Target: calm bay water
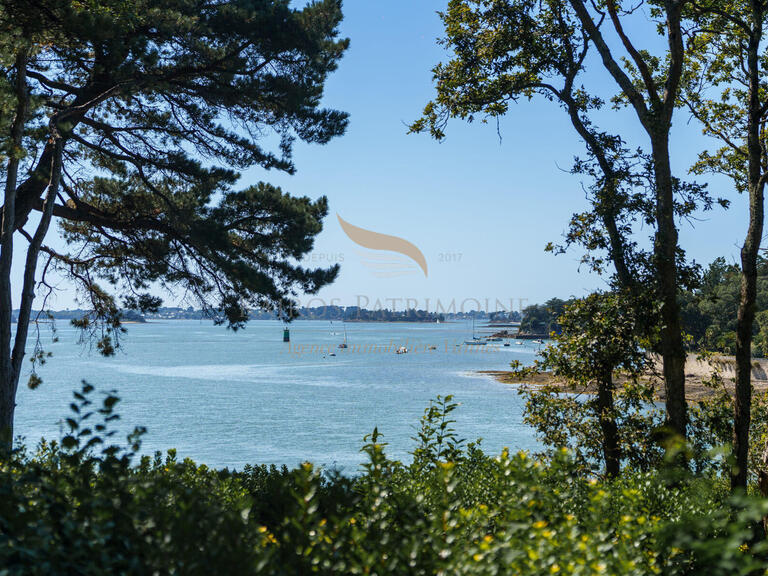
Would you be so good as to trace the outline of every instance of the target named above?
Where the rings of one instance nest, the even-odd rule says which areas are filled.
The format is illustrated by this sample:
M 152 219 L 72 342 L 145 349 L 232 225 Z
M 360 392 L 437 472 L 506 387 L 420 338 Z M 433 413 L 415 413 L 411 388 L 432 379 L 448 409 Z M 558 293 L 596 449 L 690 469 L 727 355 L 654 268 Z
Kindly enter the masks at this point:
M 295 464 L 307 460 L 353 473 L 361 461 L 362 438 L 377 425 L 392 456 L 407 461 L 415 426 L 431 398 L 452 393 L 461 406 L 455 413 L 459 435 L 470 440 L 482 437 L 484 450 L 497 454 L 505 446 L 514 450 L 535 448 L 533 430 L 522 423 L 523 402 L 514 388 L 475 372 L 479 370 L 507 369 L 512 360 L 532 363 L 536 344 L 476 347 L 456 346 L 470 336 L 470 327 L 464 324 L 347 323 L 348 351 L 335 348 L 344 339 L 341 322 L 297 321 L 291 325 L 291 344 L 282 343 L 282 326 L 279 322 L 255 321 L 237 334 L 204 321 L 179 320 L 130 325 L 118 356 L 105 359 L 77 343 L 77 333 L 63 321 L 59 321 L 59 342 L 52 344 L 43 331 L 43 345 L 55 355 L 39 371 L 44 383 L 35 392 L 20 384 L 15 430 L 32 446 L 41 437 L 58 438 L 73 392 L 83 378 L 101 390 L 116 389 L 121 399 L 119 428 L 122 435 L 137 424 L 147 428 L 142 452 L 177 448 L 178 454 L 215 467 L 241 467 L 247 463 Z M 393 352 L 401 345 L 414 351 L 400 355 Z

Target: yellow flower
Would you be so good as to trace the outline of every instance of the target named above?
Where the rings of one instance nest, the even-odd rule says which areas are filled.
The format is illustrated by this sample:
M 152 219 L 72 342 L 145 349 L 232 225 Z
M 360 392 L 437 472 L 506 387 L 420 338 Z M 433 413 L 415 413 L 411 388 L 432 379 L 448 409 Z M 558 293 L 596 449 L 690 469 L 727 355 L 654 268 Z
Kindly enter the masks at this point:
M 550 568 L 550 572 L 551 574 L 555 574 L 559 572 L 560 570 L 560 568 L 558 564 L 553 564 Z
M 545 521 L 541 520 L 534 523 L 533 526 L 536 529 L 540 529 L 546 527 L 548 523 Z
M 264 533 L 267 532 L 267 527 L 265 526 L 259 526 L 258 530 L 260 533 Z

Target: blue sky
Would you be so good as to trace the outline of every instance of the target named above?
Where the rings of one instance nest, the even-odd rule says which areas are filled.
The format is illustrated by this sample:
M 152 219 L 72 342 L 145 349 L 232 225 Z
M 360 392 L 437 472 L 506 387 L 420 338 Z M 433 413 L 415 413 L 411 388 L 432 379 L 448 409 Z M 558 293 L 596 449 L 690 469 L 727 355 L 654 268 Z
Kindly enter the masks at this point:
M 472 299 L 508 302 L 539 302 L 554 297 L 580 296 L 604 284 L 600 278 L 578 269 L 579 252 L 556 256 L 543 252 L 547 242 L 559 240 L 571 214 L 587 206 L 578 179 L 563 171 L 583 149 L 560 107 L 544 101 L 517 104 L 500 123 L 501 141 L 495 124 L 451 122 L 445 142 L 437 142 L 424 135 L 408 135 L 406 124 L 414 120 L 433 94 L 431 67 L 449 57 L 435 42 L 443 30 L 436 12 L 445 7 L 445 0 L 371 2 L 364 0 L 346 0 L 342 33 L 352 39 L 349 51 L 327 85 L 325 104 L 351 113 L 348 133 L 324 146 L 297 144 L 295 151 L 296 175 L 252 170 L 243 175 L 243 186 L 265 179 L 294 194 L 330 198 L 330 215 L 308 262 L 340 261 L 342 269 L 337 283 L 323 290 L 311 304 L 328 303 L 396 306 L 402 308 L 407 297 L 420 308 Z M 714 193 L 733 199 L 730 211 L 717 210 L 704 215 L 695 225 L 681 224 L 681 243 L 692 258 L 705 263 L 720 255 L 735 259 L 745 229 L 746 205 L 725 181 L 710 180 Z M 335 214 L 357 226 L 405 238 L 420 248 L 430 268 L 427 278 L 420 271 L 399 275 L 404 259 L 392 254 L 375 254 L 354 244 L 342 231 Z M 698 127 L 682 112 L 676 116 L 672 158 L 677 172 L 682 175 L 705 143 Z M 599 119 L 603 126 L 639 144 L 646 144 L 633 113 L 603 113 Z M 608 93 L 613 90 L 612 83 L 597 72 L 589 78 Z M 53 307 L 73 306 L 72 293 L 61 292 Z M 468 300 L 467 308 L 478 307 Z
M 325 301 L 334 298 L 353 305 L 359 294 L 371 300 L 404 297 L 462 302 L 464 298 L 542 301 L 554 296 L 582 295 L 603 285 L 603 280 L 578 268 L 579 252 L 558 256 L 543 252 L 547 242 L 560 239 L 571 214 L 587 206 L 578 179 L 563 171 L 583 149 L 562 110 L 552 103 L 540 101 L 515 105 L 500 124 L 501 142 L 495 124 L 451 122 L 445 142 L 437 142 L 424 135 L 408 135 L 406 124 L 415 119 L 434 92 L 430 72 L 433 65 L 449 56 L 434 41 L 443 33 L 437 11 L 445 7 L 445 1 L 375 3 L 355 0 L 346 1 L 343 33 L 352 39 L 350 49 L 327 87 L 326 102 L 352 113 L 348 134 L 323 147 L 298 146 L 296 151 L 297 175 L 290 177 L 267 176 L 295 194 L 328 195 L 332 213 L 317 243 L 318 256 L 344 254 L 339 281 L 319 294 Z M 404 237 L 420 247 L 430 266 L 428 278 L 418 274 L 389 278 L 375 277 L 361 261 L 360 250 L 345 236 L 334 216 L 336 212 L 357 226 Z M 735 259 L 743 233 L 745 204 L 730 189 L 727 181 L 710 179 L 713 192 L 733 199 L 731 210 L 708 212 L 695 225 L 681 224 L 681 242 L 695 260 L 706 263 L 720 255 Z M 677 115 L 672 152 L 678 173 L 685 172 L 705 142 L 698 128 L 682 111 Z M 608 111 L 600 115 L 602 125 L 638 144 L 646 144 L 633 113 Z M 589 78 L 607 91 L 614 91 L 612 82 L 597 72 Z M 658 39 L 649 36 L 647 45 L 652 46 Z

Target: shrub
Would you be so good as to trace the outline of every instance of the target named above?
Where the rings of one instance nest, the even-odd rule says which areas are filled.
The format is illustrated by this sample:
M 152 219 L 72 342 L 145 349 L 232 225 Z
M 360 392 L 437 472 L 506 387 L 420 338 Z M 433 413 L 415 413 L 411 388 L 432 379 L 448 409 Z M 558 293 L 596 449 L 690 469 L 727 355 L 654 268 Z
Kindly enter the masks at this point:
M 174 453 L 137 458 L 141 429 L 121 449 L 110 443 L 117 397 L 108 394 L 99 410 L 91 406 L 92 387 L 86 385 L 76 395 L 69 431 L 59 442 L 42 443 L 34 454 L 21 449 L 2 462 L 0 469 L 0 574 L 392 574 L 689 574 L 751 574 L 766 561 L 765 544 L 757 538 L 756 523 L 767 510 L 762 502 L 746 499 L 730 500 L 720 485 L 704 475 L 671 480 L 656 471 L 630 471 L 609 482 L 591 476 L 567 450 L 554 450 L 547 459 L 506 451 L 495 457 L 484 454 L 478 442 L 466 444 L 455 436 L 450 415 L 457 406 L 448 396 L 428 406 L 418 431 L 411 464 L 390 460 L 378 429 L 366 438 L 363 450 L 368 460 L 353 479 L 305 465 L 292 469 L 249 465 L 241 471 L 213 470 L 188 460 L 179 461 Z

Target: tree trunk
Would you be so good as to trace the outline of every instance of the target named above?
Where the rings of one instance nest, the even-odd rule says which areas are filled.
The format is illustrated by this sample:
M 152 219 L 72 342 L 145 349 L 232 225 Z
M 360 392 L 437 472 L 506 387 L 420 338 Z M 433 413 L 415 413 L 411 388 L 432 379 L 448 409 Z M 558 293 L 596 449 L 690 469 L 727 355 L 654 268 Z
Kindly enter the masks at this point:
M 654 255 L 658 278 L 658 284 L 661 301 L 661 351 L 666 392 L 666 419 L 667 425 L 673 434 L 685 440 L 687 429 L 687 407 L 685 395 L 685 367 L 686 353 L 683 340 L 678 297 L 678 277 L 677 262 L 678 234 L 674 218 L 674 190 L 669 157 L 668 136 L 668 126 L 663 126 L 652 137 L 652 146 L 656 191 L 656 211 L 657 229 L 654 247 Z
M 615 418 L 613 398 L 614 387 L 612 371 L 609 366 L 598 380 L 597 408 L 602 434 L 603 452 L 606 475 L 610 478 L 616 477 L 620 474 L 621 460 L 621 452 L 618 435 L 618 428 Z
M 591 15 L 584 0 L 570 0 L 570 4 L 599 52 L 604 66 L 624 93 L 650 138 L 656 191 L 656 220 L 657 228 L 654 249 L 654 258 L 657 269 L 662 324 L 661 353 L 663 360 L 666 391 L 667 424 L 673 435 L 686 438 L 687 412 L 684 375 L 685 357 L 678 300 L 677 256 L 678 238 L 675 222 L 674 188 L 669 155 L 669 136 L 673 114 L 677 103 L 685 56 L 685 48 L 682 35 L 681 14 L 684 3 L 674 0 L 666 0 L 663 4 L 666 17 L 666 35 L 669 48 L 666 80 L 661 92 L 640 51 L 636 50 L 624 31 L 614 3 L 606 4 L 615 31 L 620 37 L 625 48 L 638 68 L 645 91 L 638 89 L 637 80 L 633 81 L 614 57 L 610 47 L 602 35 L 599 24 Z M 600 23 L 604 16 L 601 12 Z
M 15 64 L 16 71 L 15 94 L 17 100 L 14 118 L 10 131 L 10 147 L 6 175 L 2 221 L 2 227 L 0 231 L 0 409 L 0 453 L 8 452 L 12 449 L 13 433 L 13 419 L 15 408 L 15 394 L 18 375 L 14 374 L 11 347 L 12 304 L 10 279 L 13 251 L 13 240 L 16 226 L 15 213 L 16 188 L 20 161 L 23 152 L 22 143 L 28 100 L 26 76 L 27 54 L 22 50 L 17 56 Z
M 748 231 L 741 252 L 741 285 L 736 332 L 736 378 L 734 412 L 733 445 L 735 461 L 731 474 L 731 489 L 746 489 L 748 476 L 749 436 L 751 416 L 752 389 L 751 382 L 751 356 L 752 334 L 755 315 L 758 254 L 763 231 L 764 211 L 764 183 L 762 167 L 763 154 L 760 133 L 760 125 L 762 121 L 762 107 L 760 97 L 759 53 L 762 36 L 762 11 L 754 10 L 753 15 L 753 28 L 748 47 L 747 62 L 749 77 L 749 96 L 747 124 L 748 189 L 749 195 L 749 222 Z
M 735 352 L 736 370 L 733 439 L 733 447 L 735 460 L 731 475 L 731 489 L 746 489 L 747 485 L 748 463 L 752 392 L 751 381 L 751 354 L 752 330 L 755 313 L 757 269 L 756 265 L 759 240 L 762 228 L 762 194 L 760 194 L 760 230 L 756 244 L 752 239 L 752 230 L 757 228 L 753 206 L 753 198 L 750 199 L 750 232 L 741 252 L 742 271 L 741 276 L 741 289 L 736 331 L 736 348 Z

